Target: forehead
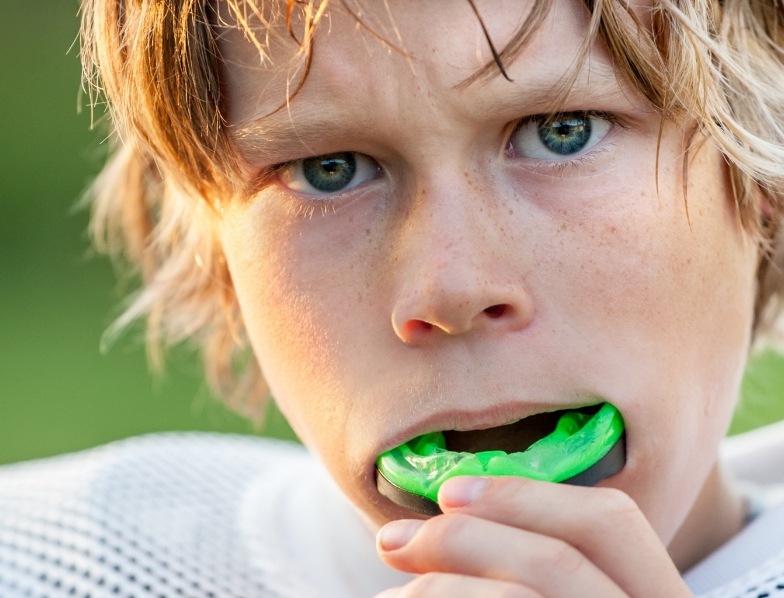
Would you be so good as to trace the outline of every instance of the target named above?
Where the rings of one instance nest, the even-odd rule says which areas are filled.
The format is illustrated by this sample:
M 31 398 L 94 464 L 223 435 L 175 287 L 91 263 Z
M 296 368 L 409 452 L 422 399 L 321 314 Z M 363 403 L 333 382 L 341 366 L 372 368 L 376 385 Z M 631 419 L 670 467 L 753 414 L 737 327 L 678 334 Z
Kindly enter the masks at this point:
M 380 114 L 405 113 L 412 100 L 419 101 L 420 110 L 455 103 L 474 111 L 502 111 L 496 90 L 503 90 L 507 100 L 510 92 L 526 99 L 528 111 L 544 110 L 575 65 L 583 47 L 589 16 L 583 4 L 575 0 L 554 0 L 546 17 L 511 64 L 506 65 L 512 84 L 498 74 L 460 89 L 463 83 L 493 59 L 488 36 L 497 49 L 503 49 L 523 24 L 534 6 L 534 0 L 491 0 L 475 2 L 481 21 L 469 3 L 452 0 L 391 0 L 357 4 L 332 2 L 321 12 L 292 12 L 291 27 L 286 19 L 286 2 L 266 3 L 261 7 L 244 3 L 231 10 L 226 2 L 220 3 L 218 31 L 228 93 L 227 116 L 236 131 L 265 119 L 265 128 L 271 131 L 284 120 L 312 119 L 315 108 L 322 123 L 349 117 L 355 122 Z M 605 93 L 619 87 L 608 54 L 593 45 L 578 78 L 583 88 L 592 87 Z M 312 45 L 312 61 L 309 65 L 300 43 L 306 35 L 304 23 L 308 18 L 317 22 Z M 301 83 L 303 87 L 286 103 Z

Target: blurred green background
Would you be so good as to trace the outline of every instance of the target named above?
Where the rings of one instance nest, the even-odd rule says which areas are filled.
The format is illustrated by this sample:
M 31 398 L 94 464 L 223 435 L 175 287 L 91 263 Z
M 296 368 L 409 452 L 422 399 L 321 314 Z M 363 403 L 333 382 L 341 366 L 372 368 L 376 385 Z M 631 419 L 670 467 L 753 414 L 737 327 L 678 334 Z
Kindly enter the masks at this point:
M 273 414 L 266 429 L 258 431 L 211 398 L 202 381 L 197 361 L 183 351 L 172 356 L 164 376 L 150 377 L 140 339 L 130 335 L 104 355 L 99 352 L 99 337 L 115 315 L 122 295 L 107 261 L 90 255 L 85 233 L 87 214 L 73 209 L 78 197 L 99 168 L 102 154 L 99 135 L 89 131 L 89 110 L 78 113 L 80 78 L 77 41 L 77 2 L 6 2 L 0 26 L 0 71 L 3 83 L 0 100 L 0 366 L 0 463 L 33 458 L 89 447 L 118 438 L 153 431 L 192 429 L 290 436 L 279 415 Z M 745 400 L 732 429 L 737 432 L 784 416 L 784 369 L 780 356 L 767 352 L 754 363 L 744 385 Z
M 102 162 L 101 135 L 89 130 L 90 116 L 80 97 L 80 68 L 78 52 L 78 1 L 5 3 L 0 26 L 0 71 L 3 80 L 0 102 L 0 382 L 0 463 L 32 458 L 93 446 L 114 439 L 151 431 L 188 429 L 259 433 L 250 424 L 214 401 L 203 383 L 197 361 L 184 351 L 173 354 L 163 377 L 149 376 L 140 334 L 125 336 L 104 355 L 98 350 L 102 332 L 116 315 L 123 293 L 106 259 L 91 255 L 85 232 L 88 214 L 73 207 Z M 279 416 L 273 415 L 267 432 L 288 436 Z

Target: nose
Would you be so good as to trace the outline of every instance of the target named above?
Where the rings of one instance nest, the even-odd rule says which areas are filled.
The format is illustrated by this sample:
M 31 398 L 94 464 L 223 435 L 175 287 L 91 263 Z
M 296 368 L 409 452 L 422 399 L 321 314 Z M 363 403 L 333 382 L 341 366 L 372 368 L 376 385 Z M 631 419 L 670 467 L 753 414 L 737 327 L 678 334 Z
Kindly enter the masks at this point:
M 400 259 L 398 292 L 392 311 L 392 326 L 398 338 L 408 345 L 417 346 L 433 342 L 439 337 L 464 335 L 474 332 L 496 336 L 525 329 L 531 323 L 535 309 L 533 298 L 526 287 L 524 251 L 514 232 L 509 233 L 514 224 L 503 220 L 499 209 L 479 209 L 482 200 L 464 192 L 435 193 L 422 190 L 407 216 L 398 252 Z

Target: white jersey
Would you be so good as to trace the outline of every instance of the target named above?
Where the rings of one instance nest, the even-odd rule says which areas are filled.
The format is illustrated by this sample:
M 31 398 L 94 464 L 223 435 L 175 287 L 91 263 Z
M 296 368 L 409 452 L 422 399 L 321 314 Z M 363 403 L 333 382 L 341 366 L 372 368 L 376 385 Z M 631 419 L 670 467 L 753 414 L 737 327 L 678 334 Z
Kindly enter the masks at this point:
M 405 582 L 405 577 L 381 563 L 374 550 L 374 536 L 312 458 L 299 445 L 265 439 L 207 434 L 162 434 L 123 441 L 81 453 L 0 468 L 0 597 L 5 598 L 165 598 L 255 598 L 259 597 L 310 598 L 367 597 L 393 585 Z
M 196 433 L 145 436 L 70 455 L 0 468 L 0 598 L 179 598 L 369 598 L 383 589 L 404 583 L 411 578 L 384 565 L 376 555 L 372 533 L 312 457 L 299 445 L 265 439 Z M 725 546 L 685 575 L 688 583 L 697 593 L 714 598 L 784 598 L 784 508 L 768 509 Z
M 697 595 L 706 598 L 784 598 L 784 484 L 784 421 L 727 439 L 722 447 L 723 460 L 737 476 L 747 484 L 747 494 L 757 515 L 741 532 L 685 574 L 684 579 Z

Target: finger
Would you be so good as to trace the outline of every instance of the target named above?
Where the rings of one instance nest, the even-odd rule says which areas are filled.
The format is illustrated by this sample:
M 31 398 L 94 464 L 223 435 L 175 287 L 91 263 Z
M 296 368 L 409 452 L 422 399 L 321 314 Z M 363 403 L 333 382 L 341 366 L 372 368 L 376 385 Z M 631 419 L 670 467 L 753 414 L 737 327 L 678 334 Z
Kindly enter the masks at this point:
M 418 577 L 404 587 L 388 589 L 375 597 L 380 598 L 475 598 L 479 596 L 491 596 L 495 598 L 543 598 L 542 594 L 520 585 L 491 579 L 484 579 L 460 575 L 441 573 L 429 573 Z
M 585 555 L 631 596 L 690 596 L 680 575 L 659 538 L 633 500 L 620 490 L 598 487 L 590 488 L 548 483 L 513 477 L 481 478 L 462 477 L 445 482 L 439 497 L 441 508 L 447 513 L 462 513 L 561 540 Z M 652 588 L 651 579 L 658 580 Z
M 607 575 L 571 546 L 560 540 L 479 518 L 461 514 L 451 514 L 432 518 L 428 521 L 406 520 L 396 521 L 386 525 L 379 533 L 379 554 L 388 564 L 403 571 L 421 574 L 432 572 L 450 573 L 490 579 L 522 585 L 549 597 L 584 595 L 610 598 L 625 595 Z

